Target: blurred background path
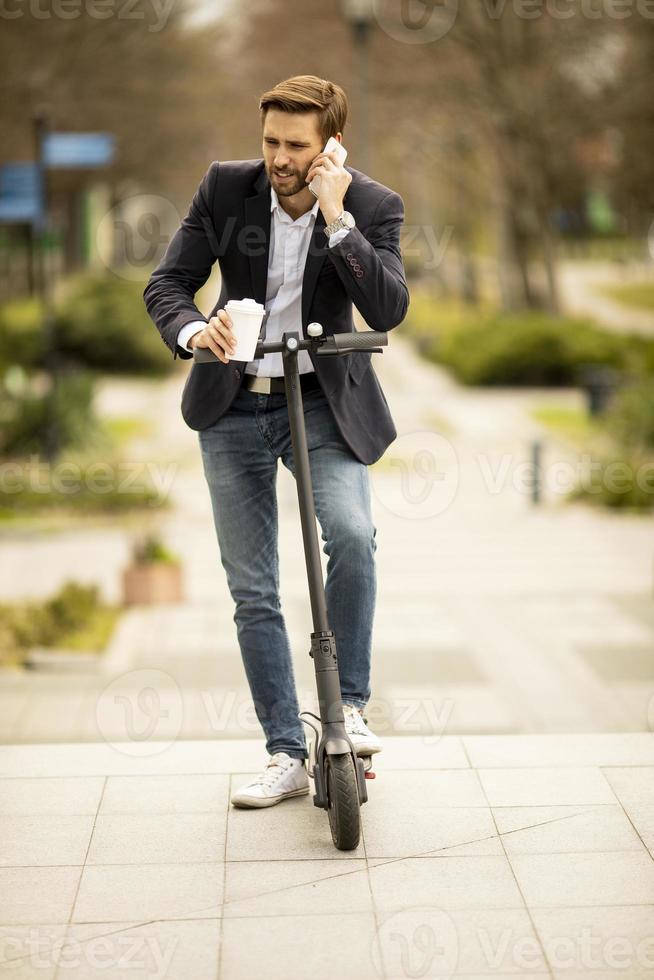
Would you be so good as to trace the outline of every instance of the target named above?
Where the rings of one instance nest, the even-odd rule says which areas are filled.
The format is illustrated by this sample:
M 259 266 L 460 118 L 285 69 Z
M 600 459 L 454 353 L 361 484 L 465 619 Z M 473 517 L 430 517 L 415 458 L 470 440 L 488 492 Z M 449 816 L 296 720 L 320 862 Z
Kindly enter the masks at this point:
M 373 692 L 368 718 L 382 734 L 647 730 L 653 677 L 652 534 L 650 519 L 566 503 L 554 486 L 544 486 L 542 503 L 531 503 L 528 470 L 533 439 L 542 439 L 546 484 L 555 467 L 575 466 L 575 452 L 545 435 L 529 413 L 536 405 L 581 408 L 579 389 L 468 389 L 455 383 L 445 371 L 420 359 L 399 331 L 392 333 L 388 349 L 373 361 L 396 422 L 399 436 L 380 463 L 370 468 L 377 536 L 378 598 L 374 643 Z M 116 676 L 129 685 L 131 672 L 148 669 L 184 702 L 182 738 L 260 737 L 238 651 L 232 605 L 220 563 L 196 436 L 181 419 L 179 401 L 187 364 L 162 383 L 104 379 L 98 390 L 98 410 L 103 416 L 136 415 L 153 423 L 149 437 L 131 443 L 131 457 L 158 466 L 171 480 L 173 507 L 158 526 L 165 540 L 183 559 L 186 602 L 175 606 L 135 607 L 123 616 L 100 669 L 54 675 L 3 670 L 0 682 L 0 736 L 5 742 L 98 740 L 96 714 L 99 695 Z M 125 521 L 42 534 L 13 532 L 0 539 L 0 592 L 4 597 L 47 596 L 68 578 L 98 583 L 109 602 L 121 599 L 121 572 L 130 554 L 132 527 Z M 282 603 L 290 634 L 302 707 L 312 706 L 314 683 L 308 648 L 310 626 L 294 480 L 281 465 L 278 480 Z M 417 446 L 428 449 L 437 471 L 424 471 Z

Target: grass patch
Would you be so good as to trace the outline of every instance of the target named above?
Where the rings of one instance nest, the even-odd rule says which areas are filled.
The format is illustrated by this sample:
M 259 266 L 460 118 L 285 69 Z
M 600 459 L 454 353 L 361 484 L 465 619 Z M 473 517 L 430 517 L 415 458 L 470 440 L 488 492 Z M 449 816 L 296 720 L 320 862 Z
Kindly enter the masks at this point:
M 114 418 L 104 419 L 101 424 L 108 439 L 114 447 L 121 448 L 134 439 L 141 439 L 150 437 L 155 429 L 152 422 L 137 416 L 120 416 Z
M 601 433 L 601 427 L 596 420 L 589 416 L 587 411 L 580 409 L 545 405 L 534 407 L 530 412 L 531 417 L 554 433 L 577 443 L 586 443 Z
M 618 286 L 604 287 L 601 291 L 604 295 L 626 306 L 650 311 L 654 311 L 654 282 L 650 283 L 636 283 Z

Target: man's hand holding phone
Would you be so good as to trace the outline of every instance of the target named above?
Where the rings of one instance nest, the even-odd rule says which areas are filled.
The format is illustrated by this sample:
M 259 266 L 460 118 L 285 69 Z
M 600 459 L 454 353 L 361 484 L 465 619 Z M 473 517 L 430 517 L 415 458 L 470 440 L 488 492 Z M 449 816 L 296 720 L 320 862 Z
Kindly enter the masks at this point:
M 228 313 L 224 310 L 218 310 L 216 316 L 212 317 L 205 328 L 192 335 L 188 343 L 189 348 L 210 348 L 222 363 L 227 363 L 234 352 L 236 345 L 236 338 L 232 330 L 232 321 Z
M 324 150 L 314 158 L 306 178 L 307 185 L 317 177 L 321 178 L 317 187 L 317 195 L 322 213 L 327 224 L 334 220 L 342 213 L 345 194 L 352 180 L 351 174 L 345 170 L 343 165 L 347 153 L 339 142 L 332 137 L 327 143 Z

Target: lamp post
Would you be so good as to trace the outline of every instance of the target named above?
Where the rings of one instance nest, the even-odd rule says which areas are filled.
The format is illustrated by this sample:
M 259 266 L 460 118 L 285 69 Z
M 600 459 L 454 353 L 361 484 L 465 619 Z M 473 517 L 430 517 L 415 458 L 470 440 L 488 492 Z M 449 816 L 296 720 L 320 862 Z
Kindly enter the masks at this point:
M 344 17 L 351 27 L 356 58 L 357 91 L 357 99 L 359 112 L 358 127 L 359 131 L 360 163 L 362 172 L 369 173 L 371 164 L 369 58 L 369 41 L 374 18 L 372 0 L 342 0 L 342 11 Z
M 50 201 L 48 167 L 45 148 L 50 129 L 49 113 L 44 106 L 33 114 L 35 151 L 41 208 L 36 231 L 36 257 L 37 261 L 36 282 L 41 304 L 42 326 L 42 365 L 48 378 L 47 403 L 47 415 L 42 436 L 43 456 L 49 464 L 55 462 L 59 452 L 58 394 L 59 386 L 56 330 L 52 291 L 52 283 L 48 259 L 50 224 Z

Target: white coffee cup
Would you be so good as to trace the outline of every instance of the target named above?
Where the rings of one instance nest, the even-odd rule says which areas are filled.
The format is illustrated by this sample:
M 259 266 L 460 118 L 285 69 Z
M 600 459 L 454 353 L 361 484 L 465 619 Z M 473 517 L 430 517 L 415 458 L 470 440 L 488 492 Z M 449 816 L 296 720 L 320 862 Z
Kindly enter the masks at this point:
M 265 310 L 265 306 L 250 298 L 246 298 L 242 300 L 231 300 L 226 304 L 225 309 L 232 321 L 232 328 L 236 341 L 235 351 L 230 355 L 230 359 L 238 361 L 251 361 L 254 357 Z

